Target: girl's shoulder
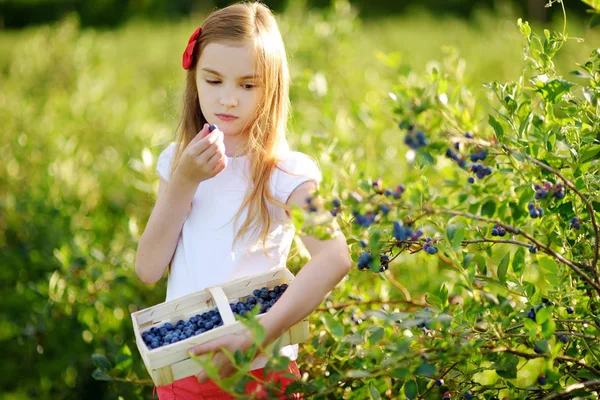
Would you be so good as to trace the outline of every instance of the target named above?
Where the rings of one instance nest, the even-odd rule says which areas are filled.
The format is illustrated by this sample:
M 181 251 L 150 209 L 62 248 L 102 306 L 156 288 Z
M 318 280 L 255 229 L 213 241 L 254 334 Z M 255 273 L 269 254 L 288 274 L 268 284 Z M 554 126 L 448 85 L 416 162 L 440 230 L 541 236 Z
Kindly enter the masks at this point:
M 307 154 L 297 151 L 287 151 L 280 156 L 275 171 L 275 177 L 274 181 L 275 187 L 275 194 L 281 197 L 285 201 L 294 190 L 301 184 L 310 180 L 315 181 L 318 187 L 323 178 L 321 171 L 315 159 Z
M 321 171 L 315 158 L 303 152 L 289 150 L 280 155 L 277 165 L 279 172 L 288 175 L 299 175 L 308 176 L 312 178 L 319 178 L 318 181 L 322 179 Z

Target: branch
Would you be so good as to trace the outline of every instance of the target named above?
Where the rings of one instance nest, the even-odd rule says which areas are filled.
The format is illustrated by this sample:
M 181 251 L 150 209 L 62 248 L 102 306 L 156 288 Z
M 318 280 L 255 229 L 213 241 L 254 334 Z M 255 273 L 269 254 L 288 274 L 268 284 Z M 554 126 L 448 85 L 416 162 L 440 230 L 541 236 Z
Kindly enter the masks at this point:
M 582 382 L 570 385 L 560 392 L 553 393 L 543 398 L 542 400 L 549 400 L 557 398 L 564 396 L 570 392 L 575 390 L 582 389 L 593 386 L 600 385 L 600 380 L 594 380 L 590 381 Z
M 488 353 L 508 353 L 516 355 L 523 358 L 528 359 L 544 358 L 547 356 L 543 354 L 528 353 L 511 349 L 504 346 L 490 347 L 492 346 L 484 346 L 482 351 Z M 600 377 L 600 370 L 599 370 L 580 361 L 570 357 L 566 356 L 556 356 L 555 359 L 576 364 L 581 367 L 587 369 Z M 489 351 L 485 351 L 485 349 L 489 349 Z
M 457 362 L 456 362 L 450 366 L 438 379 L 442 379 L 459 363 Z M 427 394 L 435 385 L 436 384 L 432 384 L 423 394 L 419 396 L 419 398 L 424 399 Z
M 596 290 L 600 295 L 600 285 L 595 282 L 576 265 L 572 261 L 567 259 L 550 248 L 550 247 L 543 244 L 533 237 L 519 228 L 507 224 L 501 221 L 483 217 L 464 212 L 441 209 L 435 210 L 431 208 L 424 208 L 425 213 L 434 214 L 446 214 L 456 216 L 461 216 L 490 223 L 495 223 L 504 228 L 508 231 L 518 235 L 522 235 L 535 244 L 538 248 L 542 249 L 547 253 L 551 255 L 559 261 L 567 265 Z
M 414 301 L 403 300 L 397 299 L 399 300 L 390 300 L 386 301 L 382 300 L 374 300 L 362 302 L 350 302 L 337 304 L 330 307 L 319 307 L 314 311 L 327 311 L 332 309 L 336 310 L 354 306 L 378 305 L 379 304 L 406 304 L 415 307 L 425 308 L 426 307 L 430 307 L 430 305 L 423 303 L 418 303 Z
M 559 172 L 542 162 L 524 153 L 518 153 L 523 156 L 531 162 L 552 173 L 561 179 L 565 184 L 568 187 L 576 193 L 582 200 L 585 204 L 589 214 L 590 214 L 590 219 L 594 230 L 595 238 L 594 258 L 591 266 L 596 274 L 596 278 L 597 280 L 598 264 L 597 266 L 600 250 L 600 233 L 595 218 L 594 209 L 589 201 L 575 186 L 571 181 L 566 178 Z M 506 145 L 503 145 L 503 150 L 510 154 L 517 153 Z

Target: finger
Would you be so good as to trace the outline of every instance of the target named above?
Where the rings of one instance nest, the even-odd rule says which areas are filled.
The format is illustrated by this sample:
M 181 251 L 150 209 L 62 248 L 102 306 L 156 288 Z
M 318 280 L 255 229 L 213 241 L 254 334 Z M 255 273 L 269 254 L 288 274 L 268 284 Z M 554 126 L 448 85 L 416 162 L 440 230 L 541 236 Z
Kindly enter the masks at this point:
M 208 377 L 206 375 L 204 371 L 202 371 L 202 372 L 196 375 L 198 382 L 202 384 L 207 382 L 208 381 Z
M 213 170 L 218 164 L 223 162 L 223 161 L 226 157 L 222 152 L 218 151 L 215 154 L 210 157 L 207 163 Z
M 214 339 L 212 340 L 192 347 L 187 350 L 193 355 L 199 356 L 199 355 L 211 352 L 218 348 L 218 339 Z
M 191 142 L 193 142 L 194 143 L 199 141 L 205 137 L 208 132 L 209 134 L 209 124 L 205 123 L 203 126 L 203 127 L 194 137 Z
M 223 141 L 222 133 L 215 129 L 214 131 L 206 135 L 205 137 L 194 143 L 191 149 L 192 153 L 197 156 L 201 154 L 212 146 L 212 145 L 220 140 Z

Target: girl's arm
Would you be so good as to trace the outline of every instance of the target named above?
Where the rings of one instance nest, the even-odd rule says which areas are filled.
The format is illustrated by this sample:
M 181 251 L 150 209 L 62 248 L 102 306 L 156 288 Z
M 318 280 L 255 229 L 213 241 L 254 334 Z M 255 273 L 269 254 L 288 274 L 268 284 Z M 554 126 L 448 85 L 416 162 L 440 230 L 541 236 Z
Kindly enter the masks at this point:
M 311 256 L 311 260 L 304 265 L 282 296 L 262 318 L 260 323 L 265 327 L 266 335 L 263 345 L 267 345 L 276 339 L 284 332 L 313 312 L 324 300 L 327 295 L 342 279 L 350 271 L 352 263 L 344 235 L 338 230 L 334 238 L 327 240 L 321 240 L 308 236 L 299 236 Z M 316 188 L 315 182 L 309 181 L 296 188 L 288 200 L 288 204 L 295 204 L 305 207 L 307 199 Z
M 184 222 L 191 209 L 191 203 L 198 186 L 187 181 L 174 174 L 170 183 L 160 178 L 158 197 L 145 229 L 140 239 L 136 253 L 135 268 L 136 274 L 144 283 L 149 285 L 159 281 L 173 257 Z

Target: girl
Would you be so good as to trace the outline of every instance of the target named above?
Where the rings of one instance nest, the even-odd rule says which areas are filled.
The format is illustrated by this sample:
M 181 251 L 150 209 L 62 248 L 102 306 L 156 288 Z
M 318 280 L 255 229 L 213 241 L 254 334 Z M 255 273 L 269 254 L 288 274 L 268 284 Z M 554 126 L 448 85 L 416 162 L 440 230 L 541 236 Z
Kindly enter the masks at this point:
M 322 177 L 316 163 L 306 155 L 289 149 L 286 139 L 286 127 L 289 105 L 289 75 L 285 50 L 275 18 L 269 9 L 259 2 L 242 2 L 213 12 L 190 38 L 183 56 L 183 68 L 187 70 L 182 117 L 178 126 L 176 142 L 169 145 L 159 156 L 157 169 L 160 179 L 157 201 L 137 249 L 135 270 L 145 284 L 157 283 L 169 265 L 167 301 L 234 279 L 285 267 L 295 229 L 288 212 L 295 205 L 308 206 L 307 200 L 317 189 Z M 266 331 L 265 346 L 275 340 L 285 331 L 310 314 L 349 271 L 351 263 L 345 239 L 334 222 L 337 231 L 333 239 L 322 241 L 306 235 L 300 238 L 312 257 L 279 300 L 260 320 Z M 220 399 L 231 398 L 203 374 L 183 379 L 157 389 L 159 399 Z M 197 355 L 214 352 L 213 361 L 222 377 L 230 376 L 235 368 L 221 350 L 247 350 L 252 344 L 251 331 L 225 336 L 191 349 Z M 300 378 L 296 362 L 298 345 L 281 347 L 280 353 L 290 358 L 289 372 Z M 253 361 L 251 373 L 262 379 L 267 357 L 260 355 Z M 269 373 L 267 381 L 281 383 L 282 391 L 291 380 L 282 373 Z M 248 385 L 245 392 L 260 395 L 260 386 Z

